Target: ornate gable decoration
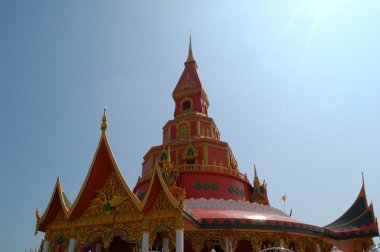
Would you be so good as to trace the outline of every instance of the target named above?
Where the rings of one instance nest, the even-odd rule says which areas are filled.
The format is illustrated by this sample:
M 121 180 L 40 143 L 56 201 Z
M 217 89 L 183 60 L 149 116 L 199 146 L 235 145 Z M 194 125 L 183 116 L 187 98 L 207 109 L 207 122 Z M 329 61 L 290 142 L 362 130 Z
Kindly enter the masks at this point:
M 170 163 L 168 163 L 168 166 L 160 167 L 157 161 L 156 162 L 152 173 L 152 177 L 148 188 L 147 193 L 142 204 L 142 211 L 146 213 L 150 211 L 154 205 L 156 201 L 158 196 L 163 193 L 165 195 L 167 202 L 167 207 L 174 209 L 179 213 L 182 211 L 182 201 L 185 195 L 184 189 L 180 188 L 183 193 L 178 195 L 182 196 L 180 198 L 176 198 L 171 192 L 171 188 L 179 188 L 172 183 L 168 183 L 172 181 L 171 176 L 172 176 L 171 171 L 175 172 L 172 167 Z M 167 178 L 165 181 L 165 177 Z
M 135 205 L 131 198 L 125 190 L 119 178 L 115 172 L 113 172 L 105 184 L 101 189 L 97 191 L 97 196 L 93 199 L 88 207 L 85 211 L 82 216 L 84 217 L 99 216 L 106 214 L 126 213 L 134 215 L 138 215 L 139 209 Z

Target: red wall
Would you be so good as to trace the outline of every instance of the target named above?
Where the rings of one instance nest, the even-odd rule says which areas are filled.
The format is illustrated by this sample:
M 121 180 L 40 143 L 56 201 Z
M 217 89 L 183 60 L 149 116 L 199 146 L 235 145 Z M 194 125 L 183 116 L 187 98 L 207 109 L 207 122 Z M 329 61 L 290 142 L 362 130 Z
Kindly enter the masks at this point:
M 208 173 L 182 172 L 179 177 L 178 182 L 178 186 L 185 188 L 186 192 L 186 198 L 203 198 L 210 199 L 208 198 L 222 199 L 245 200 L 249 200 L 250 189 L 248 184 L 235 177 L 227 176 L 222 174 Z M 244 195 L 239 195 L 234 192 L 230 192 L 230 187 L 244 191 Z M 211 188 L 207 190 L 205 187 L 206 183 L 210 185 L 216 184 L 217 186 L 216 191 Z M 203 186 L 197 188 L 197 183 Z
M 191 126 L 190 127 L 191 129 L 190 134 L 192 135 L 196 135 L 196 121 L 192 121 L 194 122 L 191 122 Z
M 250 197 L 250 188 L 248 183 L 241 180 L 235 177 L 225 175 L 221 174 L 209 173 L 181 172 L 177 184 L 179 186 L 185 188 L 186 194 L 186 198 L 204 198 L 208 199 L 212 198 L 219 199 L 225 199 L 242 200 L 249 201 Z M 141 184 L 137 185 L 134 190 L 135 195 L 139 196 L 138 195 L 142 193 L 146 192 L 149 185 L 149 179 Z M 215 190 L 211 188 L 207 190 L 205 187 L 206 183 L 210 185 L 217 184 L 217 189 Z M 243 195 L 238 194 L 234 191 L 230 192 L 230 187 L 243 191 L 245 191 Z M 200 184 L 201 186 L 197 188 Z
M 175 139 L 177 135 L 177 130 L 176 126 L 170 126 L 171 128 L 171 138 L 169 139 Z
M 227 166 L 227 157 L 226 150 L 217 148 L 210 146 L 208 146 L 208 160 L 210 165 L 212 165 L 214 160 L 216 160 L 216 165 L 219 165 L 221 159 L 222 161 L 224 166 Z

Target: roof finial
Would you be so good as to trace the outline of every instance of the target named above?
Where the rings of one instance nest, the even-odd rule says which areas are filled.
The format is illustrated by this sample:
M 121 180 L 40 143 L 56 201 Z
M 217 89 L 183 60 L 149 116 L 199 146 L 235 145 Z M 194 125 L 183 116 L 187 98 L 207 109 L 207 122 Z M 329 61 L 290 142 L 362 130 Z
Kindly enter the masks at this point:
M 364 172 L 362 170 L 362 184 L 364 187 Z
M 101 130 L 104 131 L 108 128 L 107 117 L 106 113 L 107 107 L 106 108 L 105 106 L 103 115 L 102 119 Z
M 192 50 L 192 45 L 191 36 L 191 32 L 190 32 L 189 47 L 188 57 L 186 62 L 189 62 L 194 61 Z

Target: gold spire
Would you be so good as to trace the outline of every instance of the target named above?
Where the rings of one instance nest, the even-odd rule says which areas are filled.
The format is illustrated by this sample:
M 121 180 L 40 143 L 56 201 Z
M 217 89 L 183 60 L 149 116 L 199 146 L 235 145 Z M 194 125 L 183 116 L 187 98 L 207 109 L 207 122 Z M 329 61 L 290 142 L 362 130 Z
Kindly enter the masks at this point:
M 107 107 L 106 108 L 105 106 L 103 115 L 102 119 L 101 130 L 104 131 L 108 128 L 107 117 L 106 113 Z
M 191 33 L 190 35 L 189 46 L 188 57 L 186 61 L 186 62 L 190 62 L 194 61 L 192 50 Z
M 363 187 L 365 183 L 364 180 L 364 172 L 362 170 L 362 183 Z
M 259 187 L 260 185 L 259 177 L 258 179 L 255 163 L 254 165 L 254 182 L 253 183 L 255 187 Z

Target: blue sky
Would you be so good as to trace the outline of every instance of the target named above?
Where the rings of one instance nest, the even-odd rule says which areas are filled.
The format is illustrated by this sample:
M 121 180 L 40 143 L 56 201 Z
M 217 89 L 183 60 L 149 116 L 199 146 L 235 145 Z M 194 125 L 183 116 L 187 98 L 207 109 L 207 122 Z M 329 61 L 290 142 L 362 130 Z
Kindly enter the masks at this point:
M 376 215 L 380 216 L 379 172 L 380 158 L 380 73 L 379 68 L 380 48 L 380 1 L 309 0 L 299 1 L 180 1 L 4 1 L 0 2 L 0 103 L 2 110 L 0 128 L 0 195 L 3 202 L 1 209 L 0 251 L 24 251 L 38 246 L 42 235 L 33 236 L 36 208 L 43 212 L 49 201 L 57 176 L 60 176 L 65 191 L 70 199 L 74 200 L 89 168 L 100 136 L 100 123 L 104 105 L 108 107 L 109 128 L 108 134 L 112 150 L 128 184 L 133 187 L 141 171 L 142 157 L 151 146 L 160 144 L 162 140 L 162 126 L 173 117 L 174 105 L 171 94 L 183 69 L 183 63 L 186 59 L 190 28 L 192 33 L 194 55 L 199 67 L 199 73 L 211 104 L 209 114 L 217 123 L 223 140 L 229 142 L 242 172 L 246 172 L 251 180 L 254 162 L 260 177 L 268 182 L 269 197 L 273 207 L 282 208 L 281 195 L 287 193 L 286 212 L 292 208 L 294 218 L 316 225 L 325 225 L 339 217 L 355 199 L 361 187 L 361 172 L 364 172 L 368 199 L 374 202 Z

